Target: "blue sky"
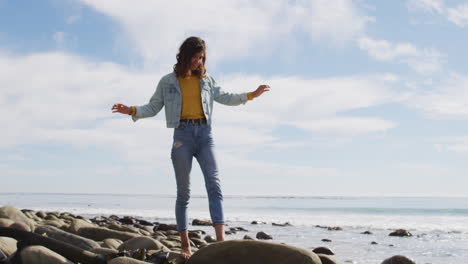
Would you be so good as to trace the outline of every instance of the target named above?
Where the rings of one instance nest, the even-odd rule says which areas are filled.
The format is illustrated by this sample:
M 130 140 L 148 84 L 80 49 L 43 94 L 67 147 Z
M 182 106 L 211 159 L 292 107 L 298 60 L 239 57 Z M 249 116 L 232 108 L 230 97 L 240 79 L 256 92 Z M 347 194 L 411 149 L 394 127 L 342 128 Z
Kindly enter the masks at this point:
M 272 91 L 240 107 L 215 106 L 213 126 L 224 194 L 255 195 L 331 195 L 466 196 L 468 168 L 468 53 L 468 5 L 462 1 L 436 0 L 376 1 L 355 0 L 253 1 L 140 1 L 70 0 L 18 1 L 0 0 L 0 107 L 3 111 L 0 150 L 1 192 L 122 193 L 175 194 L 175 184 L 170 157 L 172 130 L 165 127 L 163 111 L 156 117 L 132 122 L 128 116 L 111 114 L 112 103 L 120 102 L 130 105 L 144 105 L 151 96 L 159 79 L 172 69 L 178 47 L 187 36 L 201 36 L 207 43 L 208 72 L 229 92 L 252 92 L 259 84 L 268 83 Z M 194 162 L 192 177 L 192 193 L 205 193 L 199 166 Z

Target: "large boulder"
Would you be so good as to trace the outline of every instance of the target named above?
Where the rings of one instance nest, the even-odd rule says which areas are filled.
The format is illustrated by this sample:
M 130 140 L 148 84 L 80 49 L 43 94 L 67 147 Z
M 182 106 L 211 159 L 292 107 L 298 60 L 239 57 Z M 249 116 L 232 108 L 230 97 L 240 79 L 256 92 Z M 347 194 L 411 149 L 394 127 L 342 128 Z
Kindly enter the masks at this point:
M 141 236 L 143 237 L 137 237 L 130 239 L 126 241 L 116 249 L 120 251 L 127 250 L 145 249 L 150 250 L 158 250 L 169 251 L 169 249 L 159 241 L 152 238 Z
M 20 254 L 23 263 L 46 264 L 72 264 L 74 263 L 68 260 L 64 257 L 49 249 L 45 247 L 41 246 L 29 246 L 20 251 L 22 252 Z
M 415 262 L 408 258 L 404 256 L 399 255 L 395 255 L 383 261 L 382 264 L 415 264 Z
M 4 218 L 9 219 L 15 222 L 18 222 L 23 223 L 29 226 L 30 230 L 34 230 L 34 222 L 25 215 L 24 215 L 22 211 L 14 207 L 10 206 L 2 206 L 4 207 L 0 207 L 0 218 Z
M 0 237 L 0 251 L 1 251 L 7 256 L 9 256 L 14 253 L 17 249 L 17 240 L 7 237 Z
M 42 235 L 45 234 L 49 237 L 74 245 L 82 249 L 87 250 L 94 248 L 100 248 L 100 245 L 96 242 L 90 239 L 66 232 L 62 230 L 52 226 L 40 226 L 36 228 L 35 233 Z
M 286 245 L 260 241 L 243 240 L 239 241 L 233 240 L 215 243 L 214 243 L 202 248 L 193 254 L 191 258 L 190 257 L 186 264 L 204 264 L 208 263 L 225 264 L 236 264 L 240 263 L 245 264 L 269 264 L 273 263 L 278 264 L 288 264 L 292 263 L 299 264 L 321 264 L 320 258 L 314 253 L 308 250 Z
M 89 238 L 95 241 L 101 241 L 107 238 L 113 238 L 125 241 L 132 238 L 140 236 L 137 234 L 127 232 L 112 230 L 102 227 L 81 227 L 78 232 L 77 234 L 80 236 L 84 237 Z
M 12 220 L 4 218 L 0 218 L 0 227 L 9 227 L 13 224 L 16 223 Z

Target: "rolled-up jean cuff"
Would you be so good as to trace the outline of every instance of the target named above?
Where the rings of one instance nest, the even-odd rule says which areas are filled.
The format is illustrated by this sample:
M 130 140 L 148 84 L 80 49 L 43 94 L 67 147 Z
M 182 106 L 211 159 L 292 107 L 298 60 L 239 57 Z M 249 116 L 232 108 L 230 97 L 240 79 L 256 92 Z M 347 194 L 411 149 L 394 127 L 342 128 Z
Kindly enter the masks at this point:
M 224 225 L 226 223 L 222 222 L 216 222 L 212 224 L 214 225 L 212 226 L 219 224 L 220 224 Z

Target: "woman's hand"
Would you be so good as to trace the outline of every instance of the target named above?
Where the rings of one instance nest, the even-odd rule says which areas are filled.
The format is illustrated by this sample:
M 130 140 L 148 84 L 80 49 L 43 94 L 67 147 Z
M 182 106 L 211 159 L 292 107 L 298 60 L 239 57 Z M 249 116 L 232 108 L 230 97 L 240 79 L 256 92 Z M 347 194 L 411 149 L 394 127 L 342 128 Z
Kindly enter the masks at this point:
M 131 108 L 123 104 L 117 103 L 118 104 L 114 104 L 112 108 L 112 113 L 115 113 L 130 114 L 131 110 Z
M 261 85 L 253 92 L 252 93 L 252 94 L 254 98 L 258 97 L 264 93 L 265 92 L 270 90 L 270 86 L 268 85 Z

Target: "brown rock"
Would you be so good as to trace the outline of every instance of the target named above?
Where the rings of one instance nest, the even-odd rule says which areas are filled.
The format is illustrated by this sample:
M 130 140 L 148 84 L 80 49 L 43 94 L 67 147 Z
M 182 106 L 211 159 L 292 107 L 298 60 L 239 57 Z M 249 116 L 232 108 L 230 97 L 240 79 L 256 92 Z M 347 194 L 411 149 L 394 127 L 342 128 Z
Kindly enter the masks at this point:
M 329 248 L 325 247 L 316 247 L 318 248 L 314 248 L 312 251 L 317 254 L 331 255 L 335 255 L 334 254 Z
M 121 251 L 126 250 L 147 249 L 148 250 L 162 250 L 167 252 L 170 250 L 165 246 L 161 243 L 161 242 L 151 238 L 147 237 L 135 237 L 126 241 L 117 248 L 117 250 Z
M 0 251 L 1 251 L 7 256 L 9 256 L 14 253 L 17 249 L 17 240 L 7 237 L 0 237 Z
M 413 235 L 410 232 L 404 229 L 398 229 L 394 231 L 389 234 L 389 236 L 393 236 L 406 237 L 410 237 Z
M 20 254 L 23 263 L 46 264 L 73 264 L 73 263 L 57 253 L 45 247 L 41 246 L 29 246 L 20 251 L 22 252 Z
M 395 255 L 383 261 L 381 264 L 415 264 L 415 262 L 408 258 L 404 256 L 399 255 Z
M 293 263 L 308 264 L 321 264 L 320 258 L 315 253 L 299 248 L 280 244 L 257 241 L 244 240 L 240 241 L 231 240 L 212 244 L 211 244 L 195 252 L 187 262 L 187 264 L 205 264 L 209 263 L 224 264 L 269 264 L 273 263 L 278 264 L 289 264 Z
M 324 254 L 316 254 L 318 255 L 320 259 L 322 264 L 338 264 L 338 262 L 336 260 L 329 256 Z

